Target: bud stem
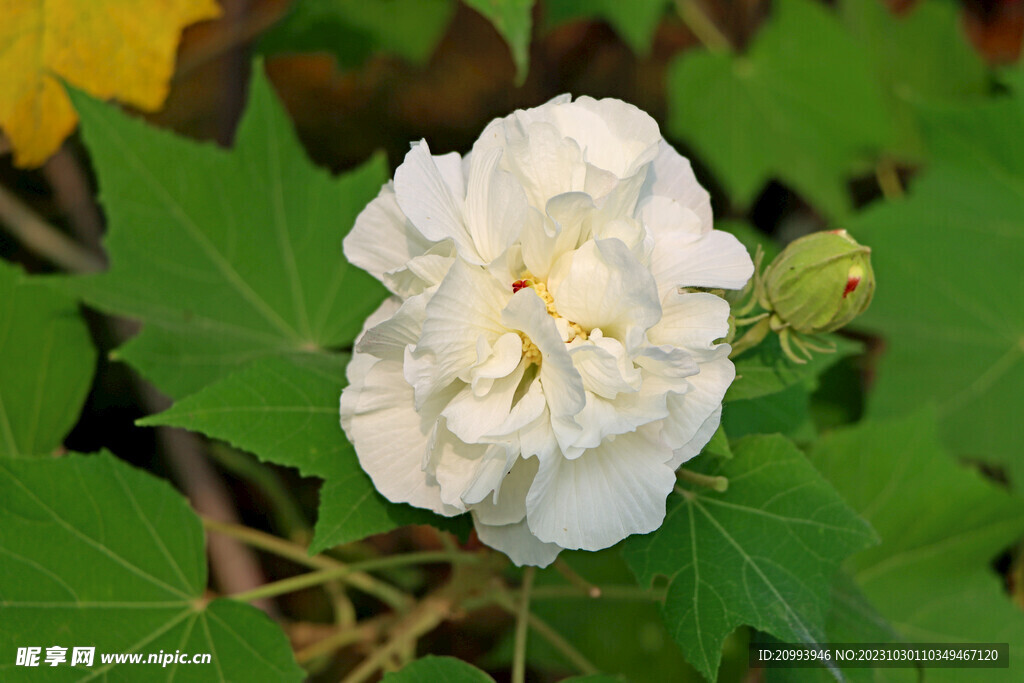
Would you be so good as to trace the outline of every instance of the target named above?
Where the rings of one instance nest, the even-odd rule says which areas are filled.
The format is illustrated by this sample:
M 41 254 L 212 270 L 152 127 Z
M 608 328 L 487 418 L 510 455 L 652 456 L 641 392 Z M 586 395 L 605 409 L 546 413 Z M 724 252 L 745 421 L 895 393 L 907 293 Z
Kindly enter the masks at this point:
M 688 482 L 709 488 L 718 492 L 725 492 L 728 488 L 729 483 L 727 478 L 723 476 L 712 476 L 699 473 L 684 468 L 677 471 L 677 477 Z
M 757 324 L 752 327 L 738 340 L 732 346 L 732 350 L 729 355 L 730 358 L 734 358 L 761 343 L 766 337 L 770 329 L 770 322 L 767 316 L 758 321 Z

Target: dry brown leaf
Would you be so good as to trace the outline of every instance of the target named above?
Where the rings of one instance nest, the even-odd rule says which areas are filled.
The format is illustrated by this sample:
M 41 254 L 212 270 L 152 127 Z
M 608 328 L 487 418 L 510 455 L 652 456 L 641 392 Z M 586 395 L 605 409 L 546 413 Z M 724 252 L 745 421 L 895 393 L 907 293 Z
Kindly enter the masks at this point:
M 182 28 L 194 22 L 218 16 L 221 10 L 214 0 L 0 0 L 0 126 L 6 133 L 14 150 L 15 164 L 22 167 L 39 166 L 58 148 L 78 120 L 59 79 L 101 98 L 114 98 L 148 112 L 160 108 L 166 96 Z

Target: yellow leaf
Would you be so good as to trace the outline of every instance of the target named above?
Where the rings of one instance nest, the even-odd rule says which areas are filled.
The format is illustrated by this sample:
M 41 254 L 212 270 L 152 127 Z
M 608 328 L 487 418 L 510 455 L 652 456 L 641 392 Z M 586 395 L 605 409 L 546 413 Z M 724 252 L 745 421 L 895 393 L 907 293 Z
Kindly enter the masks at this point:
M 159 109 L 166 97 L 180 34 L 185 25 L 220 15 L 220 9 L 214 0 L 0 0 L 0 124 L 13 146 L 16 166 L 29 167 L 44 163 L 76 125 L 77 117 L 58 78 L 101 98 L 114 98 L 143 110 Z

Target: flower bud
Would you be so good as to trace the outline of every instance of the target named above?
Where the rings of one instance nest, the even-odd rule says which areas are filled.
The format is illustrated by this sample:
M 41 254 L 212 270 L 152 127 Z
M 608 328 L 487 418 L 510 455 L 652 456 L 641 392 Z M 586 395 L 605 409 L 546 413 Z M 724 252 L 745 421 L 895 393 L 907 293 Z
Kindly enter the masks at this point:
M 844 229 L 811 234 L 796 240 L 786 247 L 764 272 L 763 280 L 765 304 L 781 321 L 795 331 L 808 334 L 828 332 L 841 328 L 866 310 L 873 296 L 875 282 L 870 260 L 870 248 L 859 245 Z

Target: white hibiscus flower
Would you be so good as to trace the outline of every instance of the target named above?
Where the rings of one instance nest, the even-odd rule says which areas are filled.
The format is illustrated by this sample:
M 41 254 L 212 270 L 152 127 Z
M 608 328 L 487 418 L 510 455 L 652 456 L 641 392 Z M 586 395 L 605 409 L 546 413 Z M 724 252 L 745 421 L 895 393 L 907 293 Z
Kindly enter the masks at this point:
M 507 553 L 516 564 L 548 565 L 562 548 L 599 550 L 632 534 L 650 532 L 661 525 L 678 466 L 701 451 L 719 424 L 723 394 L 735 376 L 728 345 L 714 343 L 728 333 L 729 306 L 720 296 L 685 288 L 742 288 L 754 270 L 748 254 L 732 235 L 713 230 L 708 193 L 698 184 L 687 161 L 663 140 L 651 117 L 620 100 L 563 97 L 489 123 L 469 155 L 432 155 L 425 141 L 414 145 L 395 175 L 359 217 L 344 246 L 348 259 L 380 279 L 394 294 L 369 320 L 357 343 L 341 401 L 341 422 L 365 470 L 385 497 L 449 515 L 471 511 L 480 540 Z

